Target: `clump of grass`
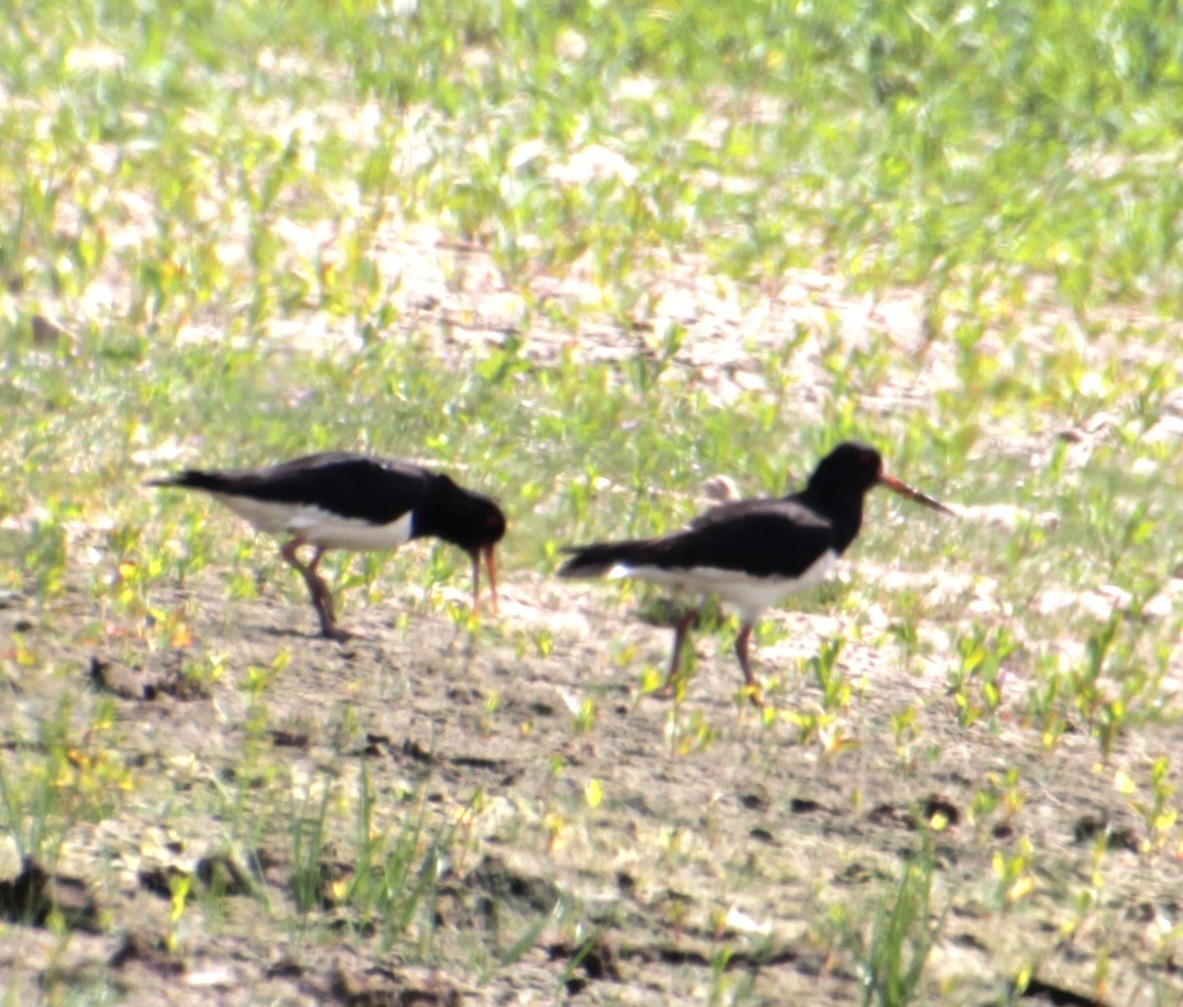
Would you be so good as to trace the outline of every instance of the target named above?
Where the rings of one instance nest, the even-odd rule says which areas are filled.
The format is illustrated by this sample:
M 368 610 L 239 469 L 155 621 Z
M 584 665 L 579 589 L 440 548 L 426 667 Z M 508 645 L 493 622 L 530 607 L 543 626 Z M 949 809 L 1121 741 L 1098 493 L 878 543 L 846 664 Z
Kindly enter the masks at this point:
M 78 823 L 98 823 L 120 812 L 125 795 L 134 788 L 134 780 L 112 741 L 115 718 L 111 701 L 100 701 L 84 720 L 85 728 L 79 731 L 74 701 L 65 693 L 47 713 L 36 722 L 36 736 L 12 747 L 16 754 L 0 753 L 0 816 L 21 860 L 32 860 L 51 867 L 56 863 L 67 837 Z
M 927 959 L 940 931 L 940 921 L 932 918 L 931 902 L 935 863 L 932 850 L 927 848 L 916 859 L 906 865 L 897 883 L 885 891 L 876 911 L 869 939 L 855 941 L 855 953 L 862 990 L 862 1007 L 903 1007 L 918 1002 Z
M 957 641 L 958 664 L 948 671 L 949 687 L 957 708 L 958 723 L 963 727 L 970 727 L 985 716 L 993 720 L 1003 700 L 1004 680 L 1006 663 L 1018 648 L 1006 627 L 991 632 L 981 626 L 975 626 L 971 632 L 961 636 Z
M 354 846 L 356 862 L 353 880 L 343 897 L 361 923 L 374 922 L 379 929 L 383 949 L 388 949 L 415 927 L 420 954 L 429 954 L 435 928 L 434 899 L 441 879 L 451 865 L 453 846 L 457 837 L 458 820 L 432 824 L 421 794 L 392 833 L 376 829 L 374 823 L 374 799 L 364 763 L 359 778 Z

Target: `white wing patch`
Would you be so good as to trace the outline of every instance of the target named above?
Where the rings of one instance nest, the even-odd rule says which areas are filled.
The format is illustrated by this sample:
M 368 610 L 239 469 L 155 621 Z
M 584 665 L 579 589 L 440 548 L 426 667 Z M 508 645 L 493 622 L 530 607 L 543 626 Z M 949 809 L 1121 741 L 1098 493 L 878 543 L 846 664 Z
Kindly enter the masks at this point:
M 328 549 L 345 549 L 355 551 L 377 551 L 395 548 L 409 540 L 411 529 L 411 511 L 388 524 L 376 525 L 360 519 L 345 518 L 314 506 L 259 500 L 245 496 L 214 493 L 217 500 L 265 533 L 300 535 L 312 544 Z
M 616 563 L 607 573 L 608 578 L 632 577 L 661 585 L 681 594 L 715 595 L 735 608 L 744 619 L 754 620 L 764 610 L 786 596 L 798 593 L 821 582 L 836 565 L 839 556 L 832 550 L 828 550 L 805 571 L 796 578 L 773 575 L 761 577 L 734 570 L 711 567 L 677 568 L 671 569 L 647 565 L 630 566 Z

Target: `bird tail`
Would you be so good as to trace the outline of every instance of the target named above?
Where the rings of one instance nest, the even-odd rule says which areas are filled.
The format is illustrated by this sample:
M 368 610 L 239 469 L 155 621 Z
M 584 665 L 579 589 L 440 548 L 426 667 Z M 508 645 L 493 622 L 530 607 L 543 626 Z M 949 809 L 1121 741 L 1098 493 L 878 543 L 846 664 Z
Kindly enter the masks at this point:
M 157 487 L 177 487 L 203 490 L 210 492 L 224 492 L 229 489 L 228 481 L 223 474 L 187 469 L 174 475 L 148 481 L 145 485 Z
M 571 554 L 571 558 L 558 570 L 558 576 L 566 578 L 596 577 L 603 576 L 618 564 L 633 565 L 640 561 L 649 540 L 633 540 L 610 543 L 596 543 L 582 546 L 564 547 L 561 551 Z

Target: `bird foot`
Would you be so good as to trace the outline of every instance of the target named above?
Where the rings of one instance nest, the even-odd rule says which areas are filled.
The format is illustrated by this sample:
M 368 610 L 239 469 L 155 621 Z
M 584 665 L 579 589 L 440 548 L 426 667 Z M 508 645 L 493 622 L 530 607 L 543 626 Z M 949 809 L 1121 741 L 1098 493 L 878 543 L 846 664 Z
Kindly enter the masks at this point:
M 764 700 L 762 690 L 759 684 L 753 682 L 745 684 L 742 689 L 742 693 L 746 696 L 751 703 L 758 708 L 764 708 Z

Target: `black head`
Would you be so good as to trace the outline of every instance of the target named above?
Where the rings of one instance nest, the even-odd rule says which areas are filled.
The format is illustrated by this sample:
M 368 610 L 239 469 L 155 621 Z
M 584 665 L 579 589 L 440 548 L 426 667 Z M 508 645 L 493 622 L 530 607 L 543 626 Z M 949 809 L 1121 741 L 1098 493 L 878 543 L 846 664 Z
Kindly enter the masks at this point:
M 507 529 L 506 517 L 497 504 L 489 498 L 481 498 L 483 505 L 481 516 L 481 522 L 484 529 L 484 536 L 481 543 L 483 547 L 490 548 L 503 538 Z
M 809 480 L 808 487 L 810 491 L 829 496 L 862 495 L 879 483 L 884 473 L 884 464 L 881 456 L 873 447 L 857 442 L 846 442 L 836 447 L 821 460 Z
M 430 535 L 455 544 L 470 554 L 473 564 L 474 609 L 479 606 L 480 567 L 482 555 L 487 567 L 492 597 L 492 608 L 496 613 L 498 603 L 495 556 L 495 547 L 505 534 L 507 525 L 505 515 L 492 498 L 459 487 L 446 475 L 435 476 L 425 498 L 416 509 L 413 536 Z
M 819 464 L 808 482 L 808 493 L 832 499 L 844 497 L 861 497 L 876 485 L 882 485 L 902 496 L 947 514 L 955 514 L 949 508 L 887 473 L 881 456 L 873 447 L 857 442 L 846 442 L 833 449 Z
M 504 513 L 490 497 L 459 487 L 446 474 L 437 477 L 430 496 L 430 503 L 421 509 L 421 524 L 418 534 L 431 535 L 452 543 L 471 553 L 487 549 L 499 542 L 505 534 L 507 525 Z

